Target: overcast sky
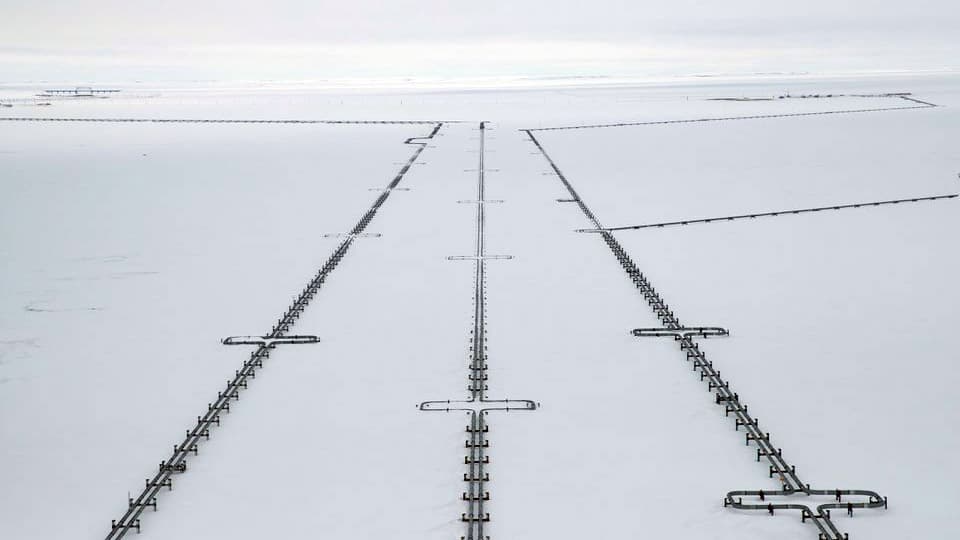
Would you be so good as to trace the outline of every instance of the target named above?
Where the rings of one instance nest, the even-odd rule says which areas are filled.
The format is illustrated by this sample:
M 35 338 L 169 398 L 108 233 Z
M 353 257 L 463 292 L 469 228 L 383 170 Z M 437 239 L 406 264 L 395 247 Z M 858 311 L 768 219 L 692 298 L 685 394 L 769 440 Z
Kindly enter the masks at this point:
M 54 80 L 309 79 L 368 77 L 433 77 L 607 75 L 670 75 L 780 71 L 844 71 L 960 68 L 960 0 L 805 0 L 797 2 L 772 2 L 768 0 L 526 0 L 469 2 L 462 0 L 274 0 L 266 3 L 243 0 L 39 0 L 0 0 L 0 81 Z

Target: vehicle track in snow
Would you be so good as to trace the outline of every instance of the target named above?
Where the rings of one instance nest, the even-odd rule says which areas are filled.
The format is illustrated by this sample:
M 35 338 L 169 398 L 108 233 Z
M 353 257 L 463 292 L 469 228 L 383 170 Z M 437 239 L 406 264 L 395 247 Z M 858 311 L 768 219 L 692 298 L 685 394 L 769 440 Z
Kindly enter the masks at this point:
M 173 475 L 185 473 L 187 469 L 187 461 L 191 453 L 197 455 L 200 442 L 209 438 L 212 427 L 220 425 L 222 413 L 229 412 L 231 402 L 238 399 L 240 391 L 247 388 L 249 380 L 255 378 L 257 369 L 262 367 L 274 347 L 273 340 L 286 337 L 304 310 L 351 247 L 355 239 L 363 232 L 421 154 L 430 139 L 437 135 L 444 123 L 438 121 L 427 136 L 407 138 L 405 144 L 418 146 L 408 160 L 347 235 L 293 303 L 264 337 L 268 342 L 259 345 L 218 395 L 216 400 L 209 404 L 204 414 L 197 417 L 197 421 L 193 428 L 186 431 L 185 438 L 175 446 L 169 457 L 161 462 L 154 476 L 145 480 L 145 486 L 137 496 L 129 498 L 127 509 L 119 519 L 112 520 L 110 532 L 106 536 L 106 540 L 122 539 L 132 528 L 139 533 L 141 528 L 140 516 L 147 507 L 157 511 L 157 498 L 162 489 L 172 490 Z

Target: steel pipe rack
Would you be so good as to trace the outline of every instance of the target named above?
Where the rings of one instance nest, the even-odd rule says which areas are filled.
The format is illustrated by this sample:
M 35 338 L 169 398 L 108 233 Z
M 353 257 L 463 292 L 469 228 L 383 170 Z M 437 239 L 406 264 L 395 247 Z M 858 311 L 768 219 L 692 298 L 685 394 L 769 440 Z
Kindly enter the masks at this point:
M 50 122 L 83 123 L 156 123 L 162 124 L 171 123 L 226 124 L 316 124 L 339 125 L 432 125 L 458 123 L 462 121 L 418 120 L 338 120 L 306 119 L 201 119 L 179 118 L 161 118 L 83 117 L 0 117 L 0 121 L 15 122 Z
M 900 99 L 917 103 L 917 105 L 840 110 L 797 113 L 790 113 L 720 117 L 712 117 L 693 119 L 628 122 L 548 127 L 524 129 L 523 132 L 588 129 L 639 126 L 681 124 L 726 121 L 800 117 L 877 112 L 934 108 L 939 105 L 918 100 L 901 94 L 892 94 L 890 95 L 881 95 L 875 97 L 893 98 Z
M 689 219 L 685 220 L 623 226 L 607 227 L 601 229 L 583 228 L 575 231 L 585 233 L 597 233 L 603 231 L 614 231 L 637 230 L 651 228 L 659 228 L 731 221 L 764 217 L 773 217 L 787 215 L 795 215 L 805 213 L 813 213 L 830 210 L 852 209 L 893 205 L 904 203 L 936 201 L 957 198 L 960 194 L 945 194 L 901 199 L 867 202 L 808 208 L 754 213 L 717 217 Z
M 467 525 L 462 540 L 488 540 L 484 525 L 492 519 L 484 504 L 491 498 L 487 486 L 490 481 L 490 474 L 486 467 L 491 461 L 486 452 L 491 443 L 487 437 L 490 428 L 486 416 L 491 412 L 532 411 L 537 409 L 539 404 L 531 400 L 495 399 L 488 398 L 486 310 L 486 261 L 511 259 L 506 255 L 487 255 L 485 239 L 486 204 L 496 201 L 485 199 L 485 142 L 486 122 L 481 122 L 479 126 L 479 161 L 477 169 L 477 195 L 475 200 L 457 202 L 476 205 L 476 217 L 474 234 L 475 248 L 473 255 L 448 257 L 448 260 L 469 260 L 474 262 L 474 273 L 473 324 L 470 343 L 470 361 L 468 367 L 468 398 L 459 400 L 435 400 L 420 402 L 419 409 L 426 412 L 465 412 L 469 417 L 469 423 L 466 427 L 468 437 L 463 445 L 468 454 L 463 458 L 466 469 L 462 476 L 466 486 L 460 497 L 466 504 L 466 512 L 461 513 L 460 519 Z
M 813 489 L 799 477 L 795 468 L 783 458 L 781 449 L 774 446 L 769 433 L 762 431 L 756 418 L 750 415 L 747 405 L 741 402 L 739 394 L 732 391 L 728 382 L 722 379 L 719 372 L 694 340 L 696 332 L 683 332 L 685 328 L 657 291 L 608 229 L 604 228 L 597 216 L 592 212 L 532 132 L 534 130 L 523 130 L 549 164 L 554 173 L 601 237 L 666 329 L 675 331 L 675 338 L 695 371 L 699 371 L 701 381 L 706 381 L 708 391 L 713 392 L 716 404 L 724 407 L 726 418 L 733 414 L 737 432 L 743 426 L 745 444 L 749 446 L 752 441 L 757 447 L 757 462 L 764 458 L 769 464 L 769 477 L 776 476 L 781 484 L 781 490 L 769 493 L 802 497 L 814 496 L 838 491 Z M 821 538 L 828 540 L 846 540 L 847 534 L 841 534 L 833 522 L 829 510 L 834 505 L 819 505 L 815 513 L 808 505 L 792 503 L 779 503 L 771 508 L 797 509 L 801 511 L 801 519 L 805 522 L 808 518 L 817 527 Z M 742 496 L 762 493 L 758 491 L 731 491 L 724 497 L 724 506 L 748 510 L 764 509 L 769 511 L 771 503 L 760 505 L 742 503 Z M 853 503 L 855 508 L 886 508 L 887 501 L 876 492 L 863 490 L 839 490 L 839 492 L 867 496 L 869 501 Z
M 250 357 L 218 393 L 217 399 L 209 404 L 205 413 L 199 416 L 193 428 L 186 430 L 185 438 L 178 444 L 174 445 L 171 455 L 161 462 L 153 477 L 145 481 L 145 486 L 136 498 L 129 498 L 127 509 L 119 519 L 112 520 L 106 540 L 116 540 L 122 538 L 132 529 L 140 533 L 141 525 L 140 515 L 147 508 L 157 509 L 157 497 L 162 488 L 172 489 L 172 475 L 186 472 L 189 454 L 197 455 L 199 442 L 209 438 L 211 428 L 221 423 L 221 414 L 230 412 L 231 402 L 239 399 L 239 392 L 248 387 L 249 380 L 255 378 L 257 369 L 261 368 L 276 343 L 286 340 L 293 342 L 298 342 L 297 336 L 288 336 L 289 331 L 332 272 L 389 197 L 392 189 L 396 187 L 425 148 L 427 140 L 432 139 L 442 127 L 443 123 L 436 123 L 428 136 L 408 138 L 404 143 L 417 146 L 407 162 L 378 197 L 328 259 L 295 300 L 261 340 Z

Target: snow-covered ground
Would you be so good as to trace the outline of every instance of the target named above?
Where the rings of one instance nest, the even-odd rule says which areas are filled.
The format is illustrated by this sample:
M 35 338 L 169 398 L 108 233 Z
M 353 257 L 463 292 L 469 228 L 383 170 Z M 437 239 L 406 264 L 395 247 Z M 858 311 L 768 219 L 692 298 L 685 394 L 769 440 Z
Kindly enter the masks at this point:
M 128 89 L 137 96 L 0 109 L 2 116 L 137 118 L 278 118 L 352 120 L 465 120 L 444 125 L 384 205 L 366 230 L 383 236 L 358 239 L 291 332 L 319 335 L 319 344 L 281 346 L 157 506 L 143 515 L 143 538 L 206 537 L 456 538 L 461 535 L 464 417 L 418 412 L 421 400 L 465 398 L 474 264 L 445 258 L 473 253 L 474 207 L 456 202 L 476 198 L 477 122 L 487 119 L 487 197 L 506 201 L 487 206 L 487 252 L 516 258 L 488 263 L 489 397 L 537 400 L 542 408 L 531 413 L 491 413 L 489 533 L 495 539 L 657 536 L 684 538 L 816 538 L 815 530 L 794 514 L 769 516 L 723 509 L 721 498 L 729 489 L 777 489 L 671 340 L 631 337 L 630 328 L 660 325 L 598 235 L 573 232 L 589 225 L 556 176 L 521 128 L 785 114 L 915 106 L 894 96 L 713 102 L 707 98 L 905 92 L 943 107 L 877 112 L 534 132 L 544 148 L 606 226 L 959 192 L 960 76 L 854 78 L 714 81 L 590 88 L 375 91 Z M 245 359 L 246 348 L 220 346 L 221 337 L 265 333 L 339 242 L 323 234 L 350 230 L 414 151 L 404 140 L 429 134 L 433 124 L 208 124 L 0 122 L 0 261 L 0 538 L 102 538 L 143 484 Z M 890 510 L 864 510 L 835 521 L 854 538 L 938 537 L 956 528 L 956 418 L 960 415 L 952 331 L 958 324 L 957 198 L 950 200 L 615 234 L 685 324 L 727 326 L 732 337 L 705 341 L 702 346 L 805 480 L 817 487 L 874 489 L 890 497 Z

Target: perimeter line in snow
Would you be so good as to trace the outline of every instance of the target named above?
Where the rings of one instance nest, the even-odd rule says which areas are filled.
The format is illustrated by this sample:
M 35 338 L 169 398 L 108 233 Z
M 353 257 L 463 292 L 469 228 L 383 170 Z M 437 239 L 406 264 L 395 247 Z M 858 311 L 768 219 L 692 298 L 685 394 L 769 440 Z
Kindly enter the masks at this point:
M 255 379 L 257 368 L 262 368 L 264 360 L 268 358 L 274 341 L 287 337 L 287 333 L 347 252 L 355 240 L 363 231 L 389 197 L 391 192 L 401 181 L 427 145 L 425 141 L 434 137 L 444 124 L 438 122 L 428 136 L 407 138 L 405 143 L 418 146 L 407 162 L 365 213 L 346 238 L 340 243 L 331 256 L 278 321 L 262 339 L 267 342 L 258 345 L 250 357 L 227 383 L 224 390 L 218 392 L 218 396 L 203 415 L 197 417 L 196 425 L 191 429 L 186 430 L 186 436 L 180 444 L 174 445 L 172 453 L 167 459 L 161 462 L 155 475 L 145 480 L 145 486 L 136 498 L 129 497 L 127 511 L 118 519 L 111 520 L 111 529 L 105 540 L 114 540 L 122 538 L 133 528 L 139 533 L 141 528 L 140 516 L 147 507 L 157 510 L 157 497 L 162 488 L 172 489 L 172 475 L 186 472 L 189 454 L 197 455 L 200 439 L 208 439 L 213 425 L 220 425 L 222 412 L 230 412 L 230 401 L 239 399 L 239 391 L 247 388 L 249 379 Z
M 901 95 L 889 96 L 921 104 L 910 106 L 874 108 L 811 112 L 726 117 L 718 117 L 694 119 L 615 123 L 605 124 L 581 125 L 539 128 L 533 128 L 522 131 L 526 132 L 605 128 L 635 126 L 679 124 L 741 120 L 767 119 L 778 118 L 801 117 L 823 115 L 848 114 L 874 112 L 936 108 L 938 105 L 921 101 Z
M 767 510 L 771 515 L 777 510 L 800 510 L 803 523 L 809 520 L 818 528 L 820 540 L 847 540 L 847 535 L 840 532 L 834 523 L 830 513 L 830 509 L 846 507 L 848 514 L 852 516 L 854 508 L 887 508 L 887 500 L 878 493 L 870 490 L 813 489 L 799 477 L 794 466 L 788 464 L 783 457 L 781 449 L 773 446 L 769 432 L 760 431 L 758 420 L 748 413 L 748 407 L 740 401 L 739 395 L 731 390 L 729 382 L 723 380 L 694 339 L 694 335 L 682 333 L 683 325 L 610 231 L 604 228 L 530 130 L 523 130 L 538 149 L 584 214 L 600 233 L 608 247 L 651 308 L 667 329 L 680 332 L 674 338 L 686 354 L 686 362 L 692 362 L 694 372 L 699 370 L 700 381 L 706 381 L 708 390 L 715 393 L 714 403 L 724 407 L 726 417 L 734 415 L 736 429 L 745 428 L 745 444 L 755 443 L 757 447 L 756 459 L 768 461 L 770 478 L 776 475 L 780 481 L 782 490 L 742 490 L 728 492 L 723 501 L 724 507 L 748 510 Z M 792 502 L 793 498 L 835 494 L 836 503 L 816 505 L 816 511 L 809 505 Z M 840 503 L 844 494 L 861 497 L 857 502 Z M 743 503 L 743 496 L 759 498 L 758 504 Z M 787 502 L 766 502 L 768 496 L 783 497 Z
M 687 220 L 601 228 L 603 229 L 592 228 L 576 229 L 576 232 L 587 233 L 597 233 L 605 231 L 619 231 L 669 227 L 703 223 L 724 222 L 762 217 L 769 217 L 796 214 L 866 207 L 875 207 L 885 205 L 893 205 L 903 203 L 943 200 L 957 198 L 960 194 L 948 194 L 913 198 L 839 205 L 823 207 L 787 210 L 718 217 L 691 219 Z
M 325 120 L 295 119 L 180 119 L 158 118 L 89 118 L 23 117 L 0 117 L 0 121 L 11 122 L 51 122 L 104 123 L 195 123 L 218 124 L 349 124 L 354 125 L 385 124 L 408 125 L 459 123 L 463 121 L 415 120 Z

